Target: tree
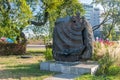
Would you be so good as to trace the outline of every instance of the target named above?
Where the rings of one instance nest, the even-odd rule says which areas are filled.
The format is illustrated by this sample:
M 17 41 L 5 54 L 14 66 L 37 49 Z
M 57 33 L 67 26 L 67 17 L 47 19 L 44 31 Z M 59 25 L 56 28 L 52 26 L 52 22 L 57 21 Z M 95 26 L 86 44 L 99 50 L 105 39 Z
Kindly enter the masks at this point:
M 112 29 L 110 35 L 106 38 L 109 38 L 109 40 L 118 40 L 119 38 L 120 37 L 116 34 L 115 29 Z M 106 24 L 108 25 L 104 24 L 103 27 L 104 25 L 102 33 L 104 39 L 104 37 L 107 37 L 105 36 L 109 33 L 110 29 L 110 26 L 112 25 Z
M 57 18 L 62 17 L 67 15 L 71 15 L 75 14 L 76 11 L 79 11 L 83 13 L 84 10 L 83 10 L 82 6 L 79 2 L 78 0 L 41 0 L 42 4 L 42 7 L 40 8 L 43 8 L 43 20 L 42 19 L 40 23 L 40 21 L 36 22 L 37 21 L 31 21 L 31 24 L 33 24 L 37 26 L 39 26 L 44 25 L 47 21 L 52 22 L 54 22 Z M 42 16 L 38 16 L 41 18 Z
M 27 26 L 28 24 L 28 18 L 29 20 L 32 16 L 32 13 L 30 9 L 29 5 L 27 5 L 26 0 L 17 0 L 19 1 L 15 0 L 0 0 L 0 37 L 2 37 L 2 36 L 14 39 L 14 37 L 15 37 L 20 35 L 20 28 L 23 28 Z
M 42 26 L 46 24 L 48 21 L 49 25 L 49 38 L 52 39 L 52 36 L 54 24 L 57 18 L 63 17 L 67 15 L 73 15 L 78 11 L 80 11 L 83 15 L 84 11 L 81 4 L 80 4 L 78 0 L 41 0 L 42 5 L 39 6 L 41 6 L 40 13 L 36 14 L 38 15 L 37 18 L 38 18 L 35 22 L 35 20 L 29 22 L 32 24 L 36 26 Z
M 104 18 L 102 22 L 100 24 L 93 27 L 93 31 L 97 29 L 103 25 L 106 24 L 107 25 L 108 23 L 109 27 L 109 30 L 106 36 L 105 35 L 105 39 L 109 37 L 111 32 L 113 31 L 111 30 L 115 28 L 113 27 L 120 25 L 120 6 L 119 8 L 120 4 L 120 0 L 94 0 L 93 4 L 97 4 L 95 5 L 101 4 L 104 10 L 104 14 L 103 12 L 102 17 Z

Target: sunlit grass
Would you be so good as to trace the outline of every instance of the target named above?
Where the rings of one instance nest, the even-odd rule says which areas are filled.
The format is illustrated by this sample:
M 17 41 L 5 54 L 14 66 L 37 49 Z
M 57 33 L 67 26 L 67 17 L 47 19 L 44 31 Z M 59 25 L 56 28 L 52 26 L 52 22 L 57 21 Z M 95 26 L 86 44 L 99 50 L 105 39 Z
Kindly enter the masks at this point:
M 33 57 L 31 58 L 27 58 L 25 59 L 21 58 L 21 55 L 15 56 L 16 55 L 12 56 L 0 56 L 0 80 L 42 80 L 47 77 L 50 76 L 54 75 L 55 74 L 54 72 L 40 71 L 39 64 L 41 61 L 45 60 L 44 55 L 43 53 L 45 52 L 45 48 L 37 49 L 39 48 L 34 49 L 36 48 L 27 48 L 27 52 L 26 55 L 29 55 Z M 104 79 L 113 80 L 120 80 L 120 74 L 115 75 L 101 76 L 95 76 L 88 74 L 86 75 L 81 76 L 75 79 L 78 80 L 106 80 Z M 120 63 L 120 60 L 119 58 L 119 61 L 115 62 L 118 64 Z M 104 51 L 102 50 L 101 50 L 102 52 Z M 120 55 L 118 55 L 119 57 L 120 57 Z
M 105 75 L 101 76 L 96 76 L 88 74 L 87 75 L 83 75 L 75 79 L 76 80 L 120 80 L 120 74 L 113 76 L 103 76 Z
M 44 56 L 39 54 L 43 54 L 41 53 L 45 51 L 43 50 L 39 51 L 33 50 L 33 53 L 31 50 L 31 52 L 29 51 L 25 54 L 30 55 L 33 57 L 31 58 L 21 58 L 21 55 L 15 56 L 0 56 L 0 80 L 4 79 L 7 80 L 41 80 L 46 77 L 50 76 L 54 74 L 53 72 L 41 71 L 40 70 L 39 64 L 40 66 L 40 61 L 44 60 Z
M 26 51 L 29 52 L 43 52 L 47 49 L 43 48 L 39 48 L 41 49 L 37 48 L 27 48 Z

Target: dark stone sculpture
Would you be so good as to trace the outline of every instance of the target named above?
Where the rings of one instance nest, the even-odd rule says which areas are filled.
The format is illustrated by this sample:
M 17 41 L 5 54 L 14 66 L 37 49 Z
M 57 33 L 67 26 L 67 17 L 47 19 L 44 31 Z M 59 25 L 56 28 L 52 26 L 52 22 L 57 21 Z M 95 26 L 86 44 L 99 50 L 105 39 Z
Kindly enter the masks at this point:
M 73 17 L 68 16 L 64 18 L 61 18 L 56 21 L 54 30 L 53 35 L 53 56 L 56 61 L 65 61 L 69 62 L 80 61 L 82 59 L 90 59 L 92 57 L 93 47 L 93 34 L 91 25 L 90 25 L 84 17 L 80 17 L 80 13 L 79 12 L 75 14 L 77 15 L 75 16 L 71 16 Z

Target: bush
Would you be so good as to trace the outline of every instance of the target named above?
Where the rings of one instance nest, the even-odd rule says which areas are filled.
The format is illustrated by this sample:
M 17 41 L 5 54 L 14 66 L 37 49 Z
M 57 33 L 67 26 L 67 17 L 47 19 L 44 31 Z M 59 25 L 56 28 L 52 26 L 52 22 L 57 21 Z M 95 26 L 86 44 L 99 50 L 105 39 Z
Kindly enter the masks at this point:
M 104 55 L 99 61 L 100 67 L 97 72 L 97 75 L 106 75 L 108 72 L 110 67 L 115 61 L 110 55 L 108 51 L 106 52 L 108 53 L 104 54 Z
M 22 44 L 10 43 L 0 43 L 0 55 L 16 55 L 25 54 L 26 52 L 26 44 Z
M 108 77 L 102 76 L 96 76 L 88 74 L 86 75 L 84 75 L 75 79 L 76 80 L 112 80 Z
M 100 41 L 95 41 L 94 44 L 94 52 L 92 58 L 92 59 L 96 61 L 97 59 L 97 61 L 103 57 L 106 53 L 110 53 L 109 54 L 113 59 L 117 59 L 120 60 L 120 55 L 119 57 L 120 48 L 119 50 L 120 44 L 120 42 L 114 41 L 116 42 L 110 41 L 104 41 L 98 42 Z
M 50 48 L 46 48 L 46 50 L 44 54 L 45 55 L 45 59 L 48 60 L 53 60 L 52 51 L 52 49 Z
M 120 43 L 116 42 L 104 42 L 106 41 L 100 42 L 96 41 L 94 45 L 94 52 L 92 58 L 93 60 L 98 61 L 100 65 L 98 70 L 96 74 L 97 75 L 94 75 L 86 74 L 75 79 L 76 80 L 120 80 L 120 64 L 117 64 L 117 66 L 114 64 L 117 62 L 117 58 L 120 58 L 119 53 L 119 51 Z
M 113 66 L 111 66 L 108 71 L 107 75 L 111 75 L 116 76 L 114 75 L 120 74 L 120 67 L 115 65 Z

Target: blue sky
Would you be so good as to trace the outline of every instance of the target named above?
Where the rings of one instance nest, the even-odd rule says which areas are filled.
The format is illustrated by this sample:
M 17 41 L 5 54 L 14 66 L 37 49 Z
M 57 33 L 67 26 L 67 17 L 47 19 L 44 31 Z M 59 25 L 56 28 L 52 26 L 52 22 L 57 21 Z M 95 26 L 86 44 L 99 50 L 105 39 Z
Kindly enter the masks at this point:
M 94 0 L 78 0 L 83 3 L 88 3 L 89 4 Z

